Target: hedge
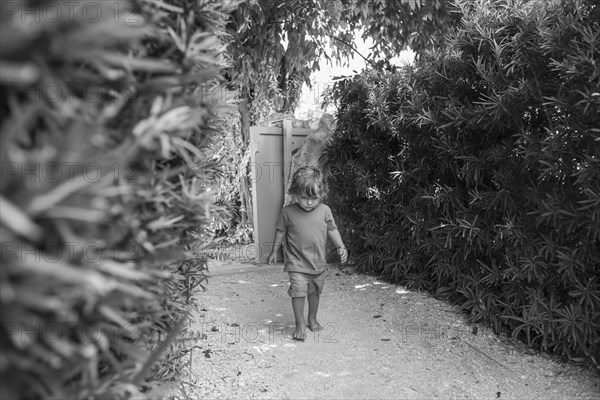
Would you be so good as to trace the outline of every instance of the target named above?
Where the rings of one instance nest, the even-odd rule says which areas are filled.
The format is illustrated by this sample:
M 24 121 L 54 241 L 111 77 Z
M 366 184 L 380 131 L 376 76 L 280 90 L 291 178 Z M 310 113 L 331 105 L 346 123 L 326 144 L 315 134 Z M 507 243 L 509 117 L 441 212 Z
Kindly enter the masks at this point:
M 444 50 L 430 51 L 415 64 L 394 72 L 366 71 L 335 86 L 333 94 L 338 106 L 338 127 L 325 158 L 331 185 L 330 201 L 354 261 L 362 270 L 384 275 L 398 283 L 430 292 L 459 305 L 470 317 L 470 321 L 489 324 L 497 332 L 505 331 L 526 341 L 530 345 L 599 367 L 600 351 L 600 8 L 594 2 L 572 1 L 458 1 L 463 13 L 462 25 L 450 34 Z

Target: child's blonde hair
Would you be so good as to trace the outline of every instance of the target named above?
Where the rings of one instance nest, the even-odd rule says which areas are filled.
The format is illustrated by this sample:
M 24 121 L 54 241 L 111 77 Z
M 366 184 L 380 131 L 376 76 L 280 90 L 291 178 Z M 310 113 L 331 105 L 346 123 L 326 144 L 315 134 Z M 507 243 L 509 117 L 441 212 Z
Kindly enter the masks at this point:
M 327 192 L 327 186 L 322 172 L 316 168 L 310 167 L 301 167 L 294 173 L 288 193 L 292 195 L 303 195 L 311 197 L 325 197 Z

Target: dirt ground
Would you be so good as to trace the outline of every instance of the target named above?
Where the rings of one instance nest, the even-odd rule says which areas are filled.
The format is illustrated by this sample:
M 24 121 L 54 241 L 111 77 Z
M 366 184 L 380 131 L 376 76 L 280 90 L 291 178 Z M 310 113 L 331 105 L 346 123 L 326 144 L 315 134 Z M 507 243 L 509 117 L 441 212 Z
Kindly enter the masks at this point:
M 463 399 L 600 399 L 600 380 L 598 374 L 535 352 L 512 340 L 499 338 L 486 328 L 471 325 L 450 305 L 422 293 L 417 293 L 350 270 L 330 269 L 322 297 L 318 317 L 324 331 L 316 333 L 308 332 L 308 338 L 303 343 L 292 339 L 294 328 L 290 299 L 287 294 L 288 280 L 280 265 L 265 266 L 212 262 L 208 290 L 199 296 L 202 312 L 190 327 L 198 336 L 198 342 L 182 375 L 187 398 L 198 399 Z

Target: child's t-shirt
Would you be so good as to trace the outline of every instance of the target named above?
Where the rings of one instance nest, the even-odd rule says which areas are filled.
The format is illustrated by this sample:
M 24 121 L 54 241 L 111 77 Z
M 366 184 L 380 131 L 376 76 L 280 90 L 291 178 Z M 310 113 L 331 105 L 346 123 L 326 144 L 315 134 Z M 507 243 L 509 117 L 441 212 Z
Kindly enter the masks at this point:
M 327 205 L 321 203 L 309 212 L 304 210 L 296 204 L 288 205 L 283 208 L 275 225 L 277 229 L 285 232 L 283 243 L 284 259 L 284 272 L 301 272 L 311 274 L 318 274 L 326 270 L 326 251 L 327 231 L 338 230 L 330 209 Z

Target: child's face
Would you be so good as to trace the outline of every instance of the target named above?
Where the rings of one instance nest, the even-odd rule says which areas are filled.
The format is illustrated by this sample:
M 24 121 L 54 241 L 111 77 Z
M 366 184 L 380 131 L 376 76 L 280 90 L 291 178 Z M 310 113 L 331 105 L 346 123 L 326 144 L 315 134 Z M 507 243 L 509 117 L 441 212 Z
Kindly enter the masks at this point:
M 321 200 L 321 196 L 309 196 L 305 194 L 295 195 L 297 203 L 302 209 L 306 211 L 310 211 L 317 207 Z

